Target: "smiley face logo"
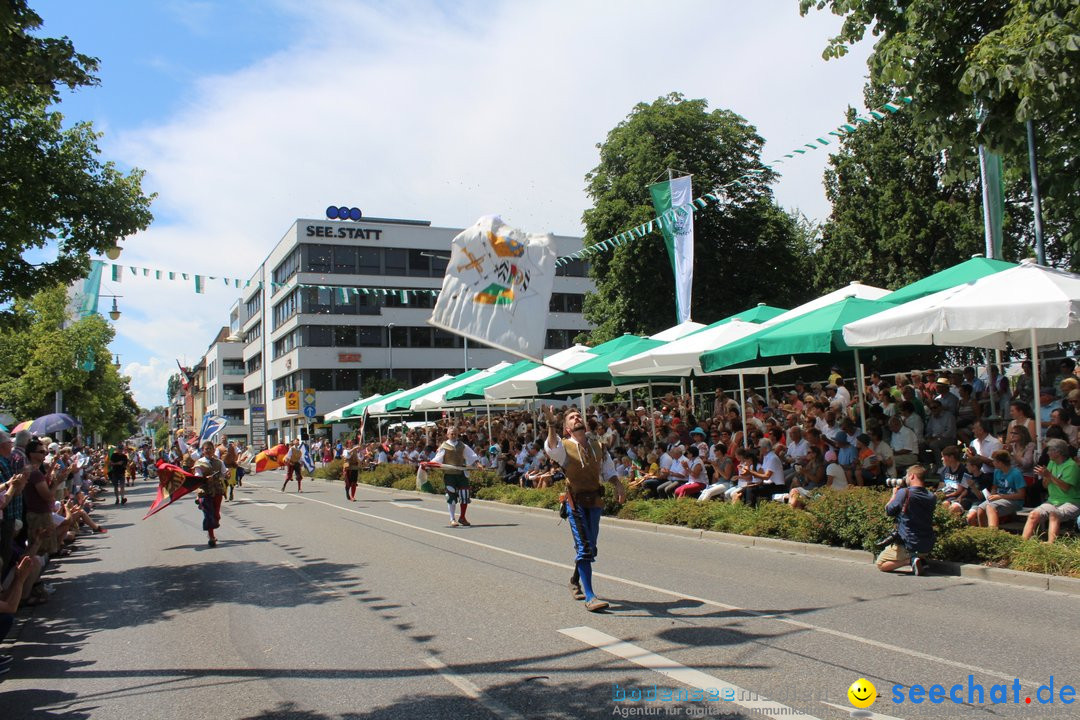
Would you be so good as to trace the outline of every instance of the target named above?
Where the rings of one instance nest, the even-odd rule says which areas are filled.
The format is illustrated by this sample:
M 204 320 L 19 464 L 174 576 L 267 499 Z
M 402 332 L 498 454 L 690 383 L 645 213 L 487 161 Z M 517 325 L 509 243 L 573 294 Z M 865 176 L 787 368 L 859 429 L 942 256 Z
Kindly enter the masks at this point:
M 853 706 L 860 709 L 864 709 L 873 704 L 877 696 L 877 692 L 875 686 L 870 682 L 864 678 L 860 678 L 851 685 L 848 690 L 848 699 Z

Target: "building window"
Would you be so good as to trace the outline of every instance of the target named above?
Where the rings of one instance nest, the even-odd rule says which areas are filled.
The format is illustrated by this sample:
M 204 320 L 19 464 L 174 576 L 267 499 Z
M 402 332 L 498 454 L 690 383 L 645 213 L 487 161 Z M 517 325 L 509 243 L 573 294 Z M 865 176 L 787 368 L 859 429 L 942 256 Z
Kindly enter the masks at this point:
M 251 327 L 244 335 L 244 340 L 245 344 L 249 343 L 261 337 L 261 332 L 262 326 L 260 321 Z
M 433 332 L 434 328 L 430 327 L 412 327 L 410 330 L 410 347 L 417 348 L 429 348 L 433 346 Z
M 548 329 L 546 335 L 545 345 L 547 349 L 565 349 L 572 346 L 572 342 L 578 331 L 561 329 Z
M 435 328 L 433 337 L 434 337 L 433 346 L 437 348 L 453 348 L 462 347 L 461 337 L 443 330 Z
M 404 249 L 388 248 L 384 248 L 384 266 L 386 275 L 406 276 L 407 272 L 407 266 L 408 252 Z
M 244 425 L 244 409 L 226 409 L 222 413 L 229 425 Z
M 262 309 L 262 292 L 260 291 L 246 302 L 246 313 L 249 318 L 254 316 Z
M 409 347 L 409 340 L 408 338 L 409 328 L 404 326 L 395 326 L 390 328 L 390 340 L 391 346 L 396 348 Z
M 275 268 L 272 274 L 273 283 L 277 284 L 272 289 L 272 295 L 277 293 L 281 288 L 279 287 L 291 278 L 299 271 L 301 254 L 300 247 L 297 247 Z
M 430 277 L 431 273 L 431 264 L 430 251 L 418 250 L 408 250 L 409 276 Z
M 579 259 L 575 259 L 561 265 L 556 268 L 556 276 L 577 277 L 587 277 L 588 273 L 588 264 L 584 261 Z
M 356 327 L 357 333 L 357 338 L 356 347 L 379 347 L 383 346 L 383 331 L 381 327 L 363 326 Z
M 330 273 L 333 267 L 333 246 L 328 245 L 308 244 L 302 245 L 305 257 L 304 266 L 304 271 L 308 272 L 325 274 Z
M 333 340 L 335 347 L 358 347 L 357 336 L 357 328 L 354 326 L 337 326 L 333 328 L 334 339 Z
M 283 397 L 286 392 L 298 391 L 298 384 L 300 376 L 300 372 L 298 371 L 277 379 L 274 382 L 274 399 Z
M 283 298 L 273 309 L 273 328 L 275 330 L 296 314 L 299 308 L 299 289 L 293 289 L 290 293 Z
M 303 345 L 313 347 L 332 347 L 334 338 L 334 328 L 331 326 L 326 326 L 312 325 L 305 328 L 307 336 Z
M 302 312 L 306 314 L 331 314 L 333 307 L 333 291 L 328 288 L 306 288 L 304 291 L 304 300 Z
M 313 388 L 317 391 L 330 391 L 334 390 L 334 384 L 333 371 L 328 369 L 314 369 L 306 371 L 305 387 Z
M 260 405 L 263 401 L 263 388 L 259 387 L 247 393 L 247 398 L 249 405 Z
M 355 274 L 357 271 L 357 248 L 349 246 L 334 246 L 333 251 L 333 272 L 337 274 Z
M 277 359 L 286 354 L 296 347 L 298 343 L 299 328 L 288 333 L 281 338 L 275 341 L 273 345 L 273 359 Z
M 582 313 L 583 309 L 584 295 L 573 293 L 552 293 L 549 305 L 549 311 L 553 312 Z
M 246 361 L 245 366 L 246 374 L 251 374 L 262 369 L 262 353 L 260 352 Z
M 357 273 L 363 275 L 380 275 L 382 272 L 381 264 L 382 258 L 382 253 L 380 248 L 363 248 L 357 248 L 358 259 L 357 266 Z

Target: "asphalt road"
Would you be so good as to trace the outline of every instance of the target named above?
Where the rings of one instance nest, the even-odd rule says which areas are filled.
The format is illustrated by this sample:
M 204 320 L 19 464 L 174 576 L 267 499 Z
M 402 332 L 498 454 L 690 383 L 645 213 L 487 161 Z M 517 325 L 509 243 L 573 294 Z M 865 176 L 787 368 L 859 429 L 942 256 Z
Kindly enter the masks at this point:
M 1078 717 L 1080 712 L 1060 702 L 1062 685 L 1080 686 L 1077 597 L 957 578 L 880 574 L 871 565 L 608 527 L 601 529 L 595 586 L 612 605 L 610 612 L 591 615 L 566 589 L 572 559 L 569 529 L 554 516 L 480 503 L 470 509 L 471 528 L 450 528 L 443 499 L 361 486 L 356 503 L 346 502 L 339 482 L 308 481 L 303 494 L 280 492 L 281 472 L 250 477 L 233 503 L 225 503 L 219 547 L 207 548 L 198 510 L 189 499 L 142 522 L 156 488 L 139 482 L 125 507 L 103 506 L 99 514 L 110 534 L 81 538 L 78 550 L 46 576 L 56 590 L 48 604 L 30 611 L 1 651 L 17 657 L 0 688 L 0 718 L 159 718 L 438 719 L 501 718 L 700 717 L 725 718 L 852 717 L 847 686 L 865 676 L 880 694 L 866 717 Z M 938 683 L 967 703 L 970 684 L 983 687 L 983 704 L 929 703 L 893 702 L 893 686 Z M 1036 692 L 1054 676 L 1055 705 L 1039 705 Z M 1006 704 L 990 704 L 994 684 L 1006 685 Z

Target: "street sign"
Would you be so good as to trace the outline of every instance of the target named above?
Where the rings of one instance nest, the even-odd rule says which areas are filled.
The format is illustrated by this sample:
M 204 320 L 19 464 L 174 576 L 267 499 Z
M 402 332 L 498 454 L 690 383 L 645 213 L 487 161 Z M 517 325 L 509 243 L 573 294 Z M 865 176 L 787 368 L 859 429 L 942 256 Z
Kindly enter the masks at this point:
M 261 405 L 250 406 L 250 415 L 252 444 L 256 450 L 261 450 L 265 448 L 266 426 L 266 417 L 265 406 Z
M 316 415 L 316 392 L 314 388 L 305 388 L 302 393 L 303 405 L 303 412 L 304 416 L 310 419 L 314 418 Z
M 300 412 L 300 393 L 296 391 L 287 391 L 285 395 L 286 412 L 292 414 Z

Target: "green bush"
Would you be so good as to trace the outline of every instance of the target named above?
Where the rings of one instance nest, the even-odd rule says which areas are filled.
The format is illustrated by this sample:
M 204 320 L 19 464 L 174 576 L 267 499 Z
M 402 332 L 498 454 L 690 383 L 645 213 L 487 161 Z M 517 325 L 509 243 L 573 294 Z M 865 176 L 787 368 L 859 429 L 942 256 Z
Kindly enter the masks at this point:
M 313 477 L 320 479 L 340 479 L 342 476 L 342 472 L 344 464 L 344 460 L 340 459 L 336 459 L 324 466 L 318 468 L 313 472 Z
M 1009 568 L 1017 570 L 1074 577 L 1080 577 L 1080 546 L 1074 541 L 1058 541 L 1050 545 L 1034 539 L 1019 543 L 1013 552 Z
M 808 502 L 806 509 L 816 522 L 818 542 L 843 547 L 873 551 L 875 543 L 892 533 L 895 528 L 895 521 L 885 514 L 885 509 L 889 496 L 882 489 L 854 487 L 844 491 L 825 490 Z
M 1023 542 L 1018 536 L 996 528 L 966 527 L 960 530 L 941 535 L 934 549 L 933 557 L 959 562 L 989 564 L 1003 567 L 1008 565 L 1014 552 Z
M 748 534 L 761 537 L 775 537 L 800 542 L 815 542 L 821 533 L 819 521 L 809 513 L 795 509 L 786 503 L 772 502 L 760 503 L 753 515 Z
M 475 492 L 475 497 L 509 504 L 545 508 L 554 510 L 558 508 L 560 491 L 554 488 L 523 488 L 516 485 L 502 483 L 480 488 Z

